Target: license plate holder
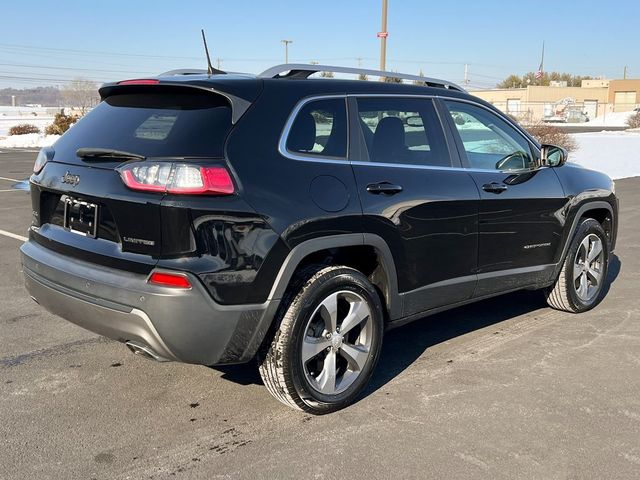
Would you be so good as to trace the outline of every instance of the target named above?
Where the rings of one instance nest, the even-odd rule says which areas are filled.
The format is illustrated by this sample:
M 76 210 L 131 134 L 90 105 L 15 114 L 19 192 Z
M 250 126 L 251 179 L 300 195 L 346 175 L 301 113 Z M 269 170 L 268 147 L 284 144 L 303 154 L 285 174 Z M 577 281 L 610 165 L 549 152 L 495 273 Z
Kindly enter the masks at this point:
M 96 204 L 76 199 L 67 196 L 64 201 L 64 228 L 74 233 L 89 237 L 96 238 L 98 229 L 98 205 Z

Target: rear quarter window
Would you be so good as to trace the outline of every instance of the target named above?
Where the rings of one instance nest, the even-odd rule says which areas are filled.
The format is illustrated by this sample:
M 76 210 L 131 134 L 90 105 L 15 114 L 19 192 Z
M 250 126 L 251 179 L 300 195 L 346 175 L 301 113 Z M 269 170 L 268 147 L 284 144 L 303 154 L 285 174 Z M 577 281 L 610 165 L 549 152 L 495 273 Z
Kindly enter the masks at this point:
M 310 101 L 301 108 L 292 124 L 287 137 L 286 148 L 291 153 L 311 156 L 339 158 L 345 158 L 347 154 L 347 120 L 346 107 L 344 98 L 329 98 Z

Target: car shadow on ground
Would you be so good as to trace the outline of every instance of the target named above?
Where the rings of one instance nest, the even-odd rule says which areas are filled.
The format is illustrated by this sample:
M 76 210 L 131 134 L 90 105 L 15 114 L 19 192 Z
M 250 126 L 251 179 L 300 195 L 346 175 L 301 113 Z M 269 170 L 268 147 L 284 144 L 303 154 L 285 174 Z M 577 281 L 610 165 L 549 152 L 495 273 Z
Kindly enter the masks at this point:
M 541 291 L 528 291 L 524 290 L 496 297 L 423 318 L 405 326 L 388 332 L 385 338 L 381 357 L 376 370 L 362 398 L 367 396 L 383 386 L 407 368 L 429 348 L 443 342 L 492 325 L 499 329 L 500 322 L 540 309 L 549 308 Z M 620 273 L 621 263 L 617 255 L 612 255 L 605 285 L 605 296 Z
M 365 398 L 382 387 L 405 370 L 430 347 L 477 330 L 493 325 L 497 327 L 503 321 L 537 310 L 548 307 L 541 291 L 518 291 L 435 314 L 386 332 L 380 359 L 370 382 L 359 399 Z M 222 373 L 222 378 L 243 385 L 262 384 L 255 362 L 249 364 L 211 367 Z M 621 271 L 621 263 L 617 255 L 612 255 L 605 287 L 606 294 Z

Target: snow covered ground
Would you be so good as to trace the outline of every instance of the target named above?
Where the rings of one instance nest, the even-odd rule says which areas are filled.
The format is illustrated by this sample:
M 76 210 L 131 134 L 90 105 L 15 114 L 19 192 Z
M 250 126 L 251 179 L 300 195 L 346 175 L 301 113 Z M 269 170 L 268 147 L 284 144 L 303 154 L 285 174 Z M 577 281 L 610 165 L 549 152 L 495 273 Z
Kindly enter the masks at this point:
M 572 134 L 578 143 L 579 149 L 569 155 L 569 162 L 576 163 L 590 169 L 601 171 L 616 179 L 636 176 L 640 176 L 640 131 L 628 131 L 608 132 L 604 132 Z
M 7 137 L 4 139 L 0 139 L 0 148 L 39 148 L 52 145 L 61 135 L 28 134 L 24 135 L 16 135 Z
M 590 126 L 608 126 L 623 127 L 627 127 L 627 121 L 630 116 L 637 112 L 629 111 L 631 112 L 615 112 L 607 113 L 592 119 L 585 125 Z
M 59 108 L 51 107 L 18 106 L 14 107 L 10 106 L 0 106 L 0 139 L 8 135 L 8 130 L 13 126 L 23 124 L 31 124 L 36 126 L 43 131 L 45 127 L 52 123 L 54 116 L 59 110 Z
M 13 126 L 23 124 L 29 124 L 37 126 L 42 131 L 44 131 L 45 127 L 51 124 L 54 118 L 53 116 L 16 116 L 0 115 L 0 139 L 7 136 L 9 129 Z

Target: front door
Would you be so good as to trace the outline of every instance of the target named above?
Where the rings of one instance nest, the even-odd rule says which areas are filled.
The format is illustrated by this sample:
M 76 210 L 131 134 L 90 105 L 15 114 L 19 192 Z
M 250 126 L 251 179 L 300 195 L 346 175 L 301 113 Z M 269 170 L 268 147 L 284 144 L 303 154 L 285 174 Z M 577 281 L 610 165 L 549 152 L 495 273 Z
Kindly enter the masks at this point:
M 431 99 L 424 98 L 374 97 L 351 98 L 352 114 L 351 122 L 352 142 L 361 147 L 352 149 L 351 157 L 364 216 L 364 231 L 382 236 L 392 250 L 396 264 L 399 290 L 403 298 L 403 314 L 406 316 L 471 298 L 475 287 L 477 259 L 477 214 L 479 195 L 473 180 L 459 164 L 454 165 L 440 120 Z
M 566 202 L 563 189 L 553 169 L 544 167 L 536 169 L 534 160 L 535 148 L 525 136 L 501 117 L 487 108 L 475 104 L 443 99 L 443 111 L 449 115 L 461 156 L 476 184 L 481 196 L 479 219 L 478 287 L 474 295 L 478 297 L 513 289 L 536 285 L 547 280 L 553 271 L 553 258 L 561 240 L 562 229 L 560 213 Z

